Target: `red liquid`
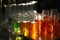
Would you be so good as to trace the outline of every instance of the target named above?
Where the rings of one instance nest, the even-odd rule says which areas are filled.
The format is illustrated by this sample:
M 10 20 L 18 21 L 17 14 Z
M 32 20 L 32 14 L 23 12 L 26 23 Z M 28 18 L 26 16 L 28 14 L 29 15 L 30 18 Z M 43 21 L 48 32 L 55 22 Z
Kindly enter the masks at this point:
M 47 31 L 48 23 L 43 22 L 41 28 L 41 36 L 43 40 L 47 40 Z
M 54 34 L 54 38 L 59 37 L 60 37 L 60 24 L 56 24 L 55 26 L 54 24 L 54 29 L 53 30 Z
M 51 25 L 46 29 L 48 30 L 47 33 L 47 39 L 52 40 L 53 40 L 53 25 Z
M 53 36 L 53 25 L 49 23 L 49 21 L 48 17 L 44 17 L 44 22 L 42 22 L 41 31 L 42 29 L 41 34 L 42 40 L 52 40 Z

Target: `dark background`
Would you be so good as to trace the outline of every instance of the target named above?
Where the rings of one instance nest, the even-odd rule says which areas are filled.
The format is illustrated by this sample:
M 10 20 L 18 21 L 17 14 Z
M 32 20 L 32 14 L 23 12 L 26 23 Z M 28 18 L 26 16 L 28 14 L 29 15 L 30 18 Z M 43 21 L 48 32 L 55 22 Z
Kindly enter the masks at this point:
M 34 1 L 39 1 L 38 2 L 36 5 L 37 7 L 36 8 L 39 13 L 39 10 L 44 9 L 53 9 L 51 8 L 55 9 L 59 9 L 60 11 L 60 1 L 58 0 L 36 0 Z M 17 4 L 22 3 L 26 3 L 32 1 L 33 1 L 33 0 L 10 0 L 10 4 L 16 3 Z M 8 6 L 9 2 L 8 0 L 7 0 L 2 0 L 2 4 L 7 4 Z

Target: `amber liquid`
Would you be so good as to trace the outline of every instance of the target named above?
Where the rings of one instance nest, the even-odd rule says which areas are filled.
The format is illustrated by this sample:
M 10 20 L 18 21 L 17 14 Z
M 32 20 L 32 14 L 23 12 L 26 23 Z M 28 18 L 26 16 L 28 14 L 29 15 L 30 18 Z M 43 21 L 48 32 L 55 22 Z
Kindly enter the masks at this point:
M 29 36 L 29 22 L 25 21 L 27 22 L 22 22 L 22 34 L 25 36 Z
M 30 25 L 30 30 L 29 34 L 30 32 L 30 37 L 35 40 L 38 40 L 39 36 L 39 31 L 37 22 L 31 22 Z
M 37 23 L 39 28 L 39 36 L 41 36 L 41 28 L 42 20 L 36 20 Z

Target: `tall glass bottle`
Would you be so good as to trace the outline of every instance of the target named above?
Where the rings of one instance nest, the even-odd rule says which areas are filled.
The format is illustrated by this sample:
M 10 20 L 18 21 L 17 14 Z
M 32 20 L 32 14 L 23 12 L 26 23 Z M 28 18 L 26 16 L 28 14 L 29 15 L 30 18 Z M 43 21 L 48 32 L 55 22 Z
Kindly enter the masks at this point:
M 56 9 L 52 9 L 51 11 L 53 14 L 52 18 L 53 30 L 53 38 L 55 38 L 58 33 L 58 31 L 56 31 L 56 29 L 58 26 L 58 10 Z
M 49 18 L 45 17 L 44 18 L 44 22 L 42 22 L 41 29 L 41 34 L 42 40 L 47 40 L 47 30 L 48 24 L 47 19 Z
M 44 13 L 45 14 L 43 18 L 44 18 L 43 23 L 42 21 L 41 31 L 42 29 L 41 34 L 42 40 L 51 40 L 51 30 L 52 26 L 49 22 L 49 10 L 45 10 Z
M 39 32 L 39 40 L 41 40 L 41 29 L 42 19 L 42 15 L 38 13 L 37 12 L 35 21 L 37 22 L 39 31 L 38 34 Z
M 39 29 L 38 25 L 36 21 L 36 12 L 33 12 L 34 15 L 32 16 L 34 17 L 32 21 L 30 23 L 29 33 L 31 38 L 35 40 L 38 40 L 39 38 Z
M 16 35 L 18 36 L 14 35 L 16 37 L 12 40 L 16 39 L 14 40 L 22 40 L 22 37 L 18 35 L 22 35 L 22 13 L 20 9 L 20 6 L 16 5 L 16 3 L 14 2 L 12 5 L 12 9 L 13 13 L 12 11 L 13 16 L 12 14 L 13 18 L 12 16 L 13 20 L 12 25 L 13 30 L 13 34 L 18 34 Z M 15 2 L 17 0 L 14 0 Z M 12 36 L 12 38 L 13 38 L 13 37 Z
M 49 21 L 49 25 L 51 25 L 46 29 L 48 30 L 47 37 L 49 40 L 53 40 L 53 11 L 52 13 L 50 9 Z
M 23 11 L 22 18 L 23 22 L 22 20 L 22 34 L 25 36 L 29 36 L 29 25 L 30 21 L 29 20 L 29 15 L 28 17 L 29 14 L 27 12 Z
M 13 7 L 13 29 L 15 34 L 21 34 L 22 30 L 21 29 L 22 16 L 21 16 L 21 13 L 17 12 L 16 6 Z M 15 8 L 14 7 L 15 7 Z M 14 9 L 15 9 L 15 10 Z M 16 12 L 16 13 L 15 13 Z

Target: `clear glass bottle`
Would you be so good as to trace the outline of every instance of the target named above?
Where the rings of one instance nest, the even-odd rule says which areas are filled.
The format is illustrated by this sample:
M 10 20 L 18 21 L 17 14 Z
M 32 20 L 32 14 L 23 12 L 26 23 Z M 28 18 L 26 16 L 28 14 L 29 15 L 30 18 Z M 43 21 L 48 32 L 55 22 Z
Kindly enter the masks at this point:
M 13 25 L 14 33 L 19 34 L 21 34 L 22 31 L 21 26 L 22 28 L 21 24 L 22 26 L 21 22 L 22 24 L 22 19 L 20 19 L 21 17 L 21 13 L 18 13 L 15 17 L 14 22 L 13 20 Z M 17 18 L 16 19 L 16 17 L 17 17 Z
M 22 34 L 25 36 L 29 36 L 29 24 L 30 22 L 28 14 L 29 15 L 27 12 L 23 12 L 22 17 L 22 21 L 23 19 L 22 24 Z
M 50 18 L 49 14 L 49 10 L 43 10 L 45 11 L 41 11 L 44 13 L 43 20 L 41 27 L 41 34 L 42 40 L 51 40 L 52 31 L 51 33 L 52 29 L 53 31 L 53 26 L 50 22 L 49 24 L 49 16 Z
M 37 13 L 36 11 L 31 12 L 33 13 L 33 19 L 30 23 L 29 33 L 31 38 L 35 40 L 38 40 L 39 38 L 39 29 L 38 24 L 36 19 Z

